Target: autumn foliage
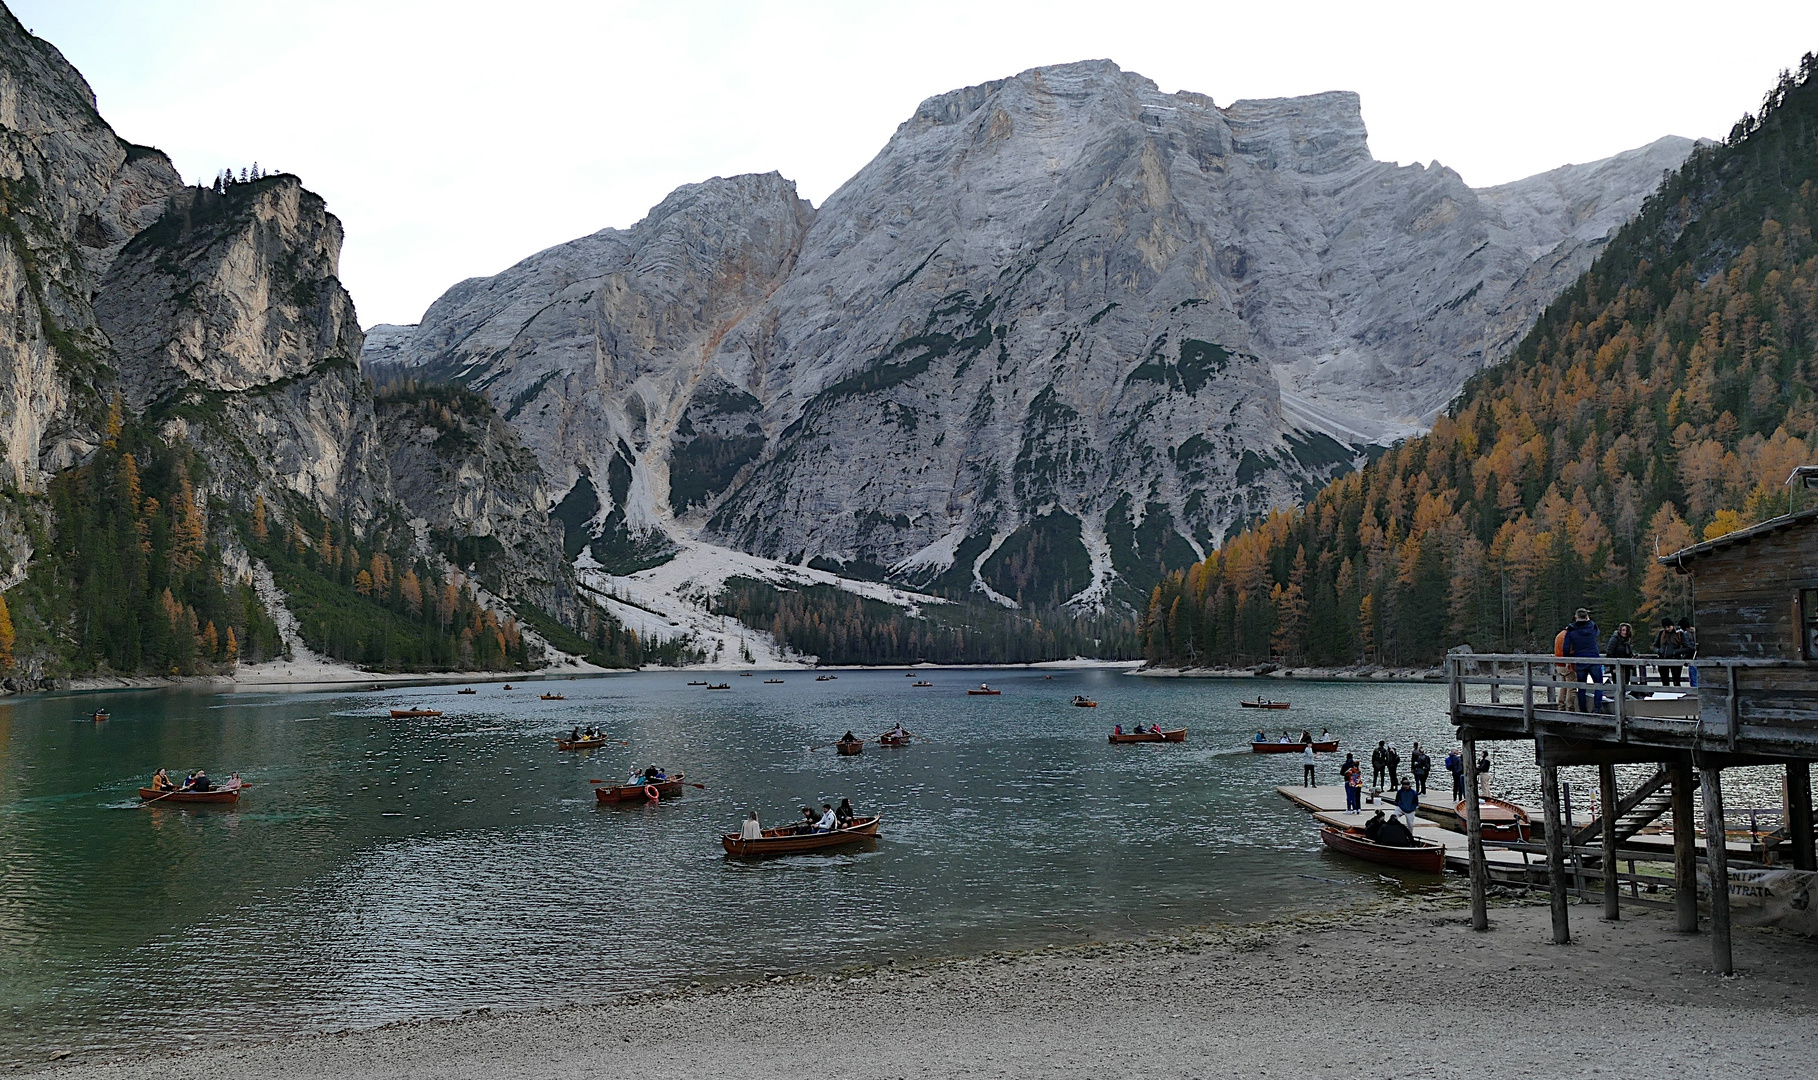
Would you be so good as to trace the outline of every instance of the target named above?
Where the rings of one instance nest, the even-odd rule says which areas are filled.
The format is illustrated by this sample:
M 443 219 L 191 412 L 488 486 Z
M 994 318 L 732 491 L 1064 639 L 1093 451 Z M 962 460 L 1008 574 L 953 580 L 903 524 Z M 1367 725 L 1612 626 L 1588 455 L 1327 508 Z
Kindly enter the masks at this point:
M 1685 585 L 1653 557 L 1789 509 L 1788 475 L 1795 466 L 1818 462 L 1818 242 L 1818 61 L 1808 54 L 1797 73 L 1784 75 L 1757 117 L 1746 117 L 1723 144 L 1700 148 L 1614 239 L 1598 263 L 1550 307 L 1506 364 L 1479 374 L 1426 436 L 1399 443 L 1372 464 L 1331 484 L 1302 509 L 1274 513 L 1153 591 L 1142 627 L 1147 656 L 1160 663 L 1425 663 L 1463 642 L 1478 650 L 1549 651 L 1552 635 L 1584 604 L 1605 624 L 1687 613 Z

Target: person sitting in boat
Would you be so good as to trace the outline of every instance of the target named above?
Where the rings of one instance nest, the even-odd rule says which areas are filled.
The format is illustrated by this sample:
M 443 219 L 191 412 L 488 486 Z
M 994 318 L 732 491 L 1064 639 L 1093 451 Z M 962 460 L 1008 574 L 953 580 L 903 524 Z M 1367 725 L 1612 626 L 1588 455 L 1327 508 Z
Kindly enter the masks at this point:
M 1114 735 L 1123 735 L 1125 733 L 1121 724 L 1114 725 Z
M 839 827 L 838 818 L 831 804 L 822 803 L 822 816 L 814 823 L 813 831 L 820 833 L 830 832 Z
M 1303 730 L 1300 741 L 1303 745 L 1312 743 L 1314 740 L 1309 730 Z
M 1364 826 L 1363 831 L 1365 838 L 1371 841 L 1377 841 L 1385 824 L 1385 813 L 1379 809 L 1370 820 Z
M 577 726 L 571 730 L 570 741 L 579 741 L 581 738 L 581 729 Z
M 646 767 L 643 775 L 645 785 L 663 782 L 667 779 L 665 770 L 653 763 Z
M 1384 820 L 1374 841 L 1385 846 L 1404 847 L 1415 847 L 1413 832 L 1400 818 L 1390 817 Z
M 207 792 L 213 789 L 212 781 L 203 769 L 198 769 L 187 777 L 182 789 L 186 791 Z
M 1158 734 L 1162 734 L 1162 730 L 1158 724 L 1152 723 L 1149 727 L 1150 733 Z
M 1323 729 L 1318 741 L 1324 743 L 1332 741 L 1332 738 L 1329 729 Z
M 801 810 L 802 814 L 802 821 L 797 824 L 797 833 L 809 833 L 814 831 L 818 818 L 812 806 L 803 806 Z
M 843 798 L 834 811 L 837 825 L 842 828 L 849 826 L 855 819 L 855 811 L 848 798 Z
M 1266 743 L 1268 740 L 1265 732 L 1259 729 L 1254 740 L 1253 741 L 1257 743 Z
M 762 830 L 756 810 L 750 810 L 741 827 L 741 840 L 756 840 L 762 838 Z
M 222 786 L 222 790 L 235 791 L 246 785 L 238 773 L 234 772 Z
M 151 790 L 159 792 L 173 790 L 176 786 L 166 769 L 161 768 L 156 771 L 151 782 Z

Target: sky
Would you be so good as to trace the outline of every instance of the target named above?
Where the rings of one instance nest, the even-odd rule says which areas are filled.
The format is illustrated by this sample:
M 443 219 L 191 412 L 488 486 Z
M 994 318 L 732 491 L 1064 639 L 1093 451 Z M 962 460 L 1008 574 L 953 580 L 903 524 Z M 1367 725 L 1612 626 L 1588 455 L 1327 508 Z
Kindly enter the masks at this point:
M 495 273 L 537 250 L 604 228 L 629 226 L 677 186 L 720 175 L 777 170 L 817 205 L 869 160 L 924 98 L 1043 65 L 1106 57 L 1171 91 L 1196 90 L 1219 102 L 1347 89 L 1359 92 L 1374 156 L 1404 163 L 1439 161 L 1479 187 L 1609 155 L 1668 134 L 1721 138 L 1818 39 L 1818 2 L 1444 3 L 995 2 L 934 0 L 899 3 L 378 0 L 6 0 L 23 24 L 61 49 L 94 86 L 101 112 L 124 138 L 164 149 L 191 183 L 254 163 L 295 173 L 324 197 L 347 231 L 340 272 L 366 324 L 413 321 L 459 279 Z

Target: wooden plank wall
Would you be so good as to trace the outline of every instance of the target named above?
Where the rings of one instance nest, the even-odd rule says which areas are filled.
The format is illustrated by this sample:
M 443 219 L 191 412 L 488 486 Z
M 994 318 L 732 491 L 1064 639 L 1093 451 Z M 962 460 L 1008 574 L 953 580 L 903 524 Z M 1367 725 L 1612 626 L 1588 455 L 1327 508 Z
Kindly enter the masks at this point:
M 1741 670 L 1738 710 L 1741 735 L 1789 744 L 1818 743 L 1818 666 L 1802 661 L 1798 600 L 1799 590 L 1818 587 L 1818 523 L 1806 522 L 1713 552 L 1690 562 L 1699 652 L 1706 656 L 1786 660 L 1798 667 Z M 1707 732 L 1728 732 L 1727 690 L 1722 672 L 1708 668 L 1700 670 L 1700 705 Z

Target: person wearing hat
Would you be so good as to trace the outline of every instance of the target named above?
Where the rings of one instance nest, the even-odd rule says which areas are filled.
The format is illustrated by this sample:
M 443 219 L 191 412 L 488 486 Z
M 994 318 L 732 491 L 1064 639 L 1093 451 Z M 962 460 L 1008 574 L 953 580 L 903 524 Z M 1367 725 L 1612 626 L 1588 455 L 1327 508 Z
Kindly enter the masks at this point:
M 1403 820 L 1410 831 L 1415 827 L 1415 816 L 1419 806 L 1419 795 L 1414 786 L 1412 779 L 1404 778 L 1394 800 Z

